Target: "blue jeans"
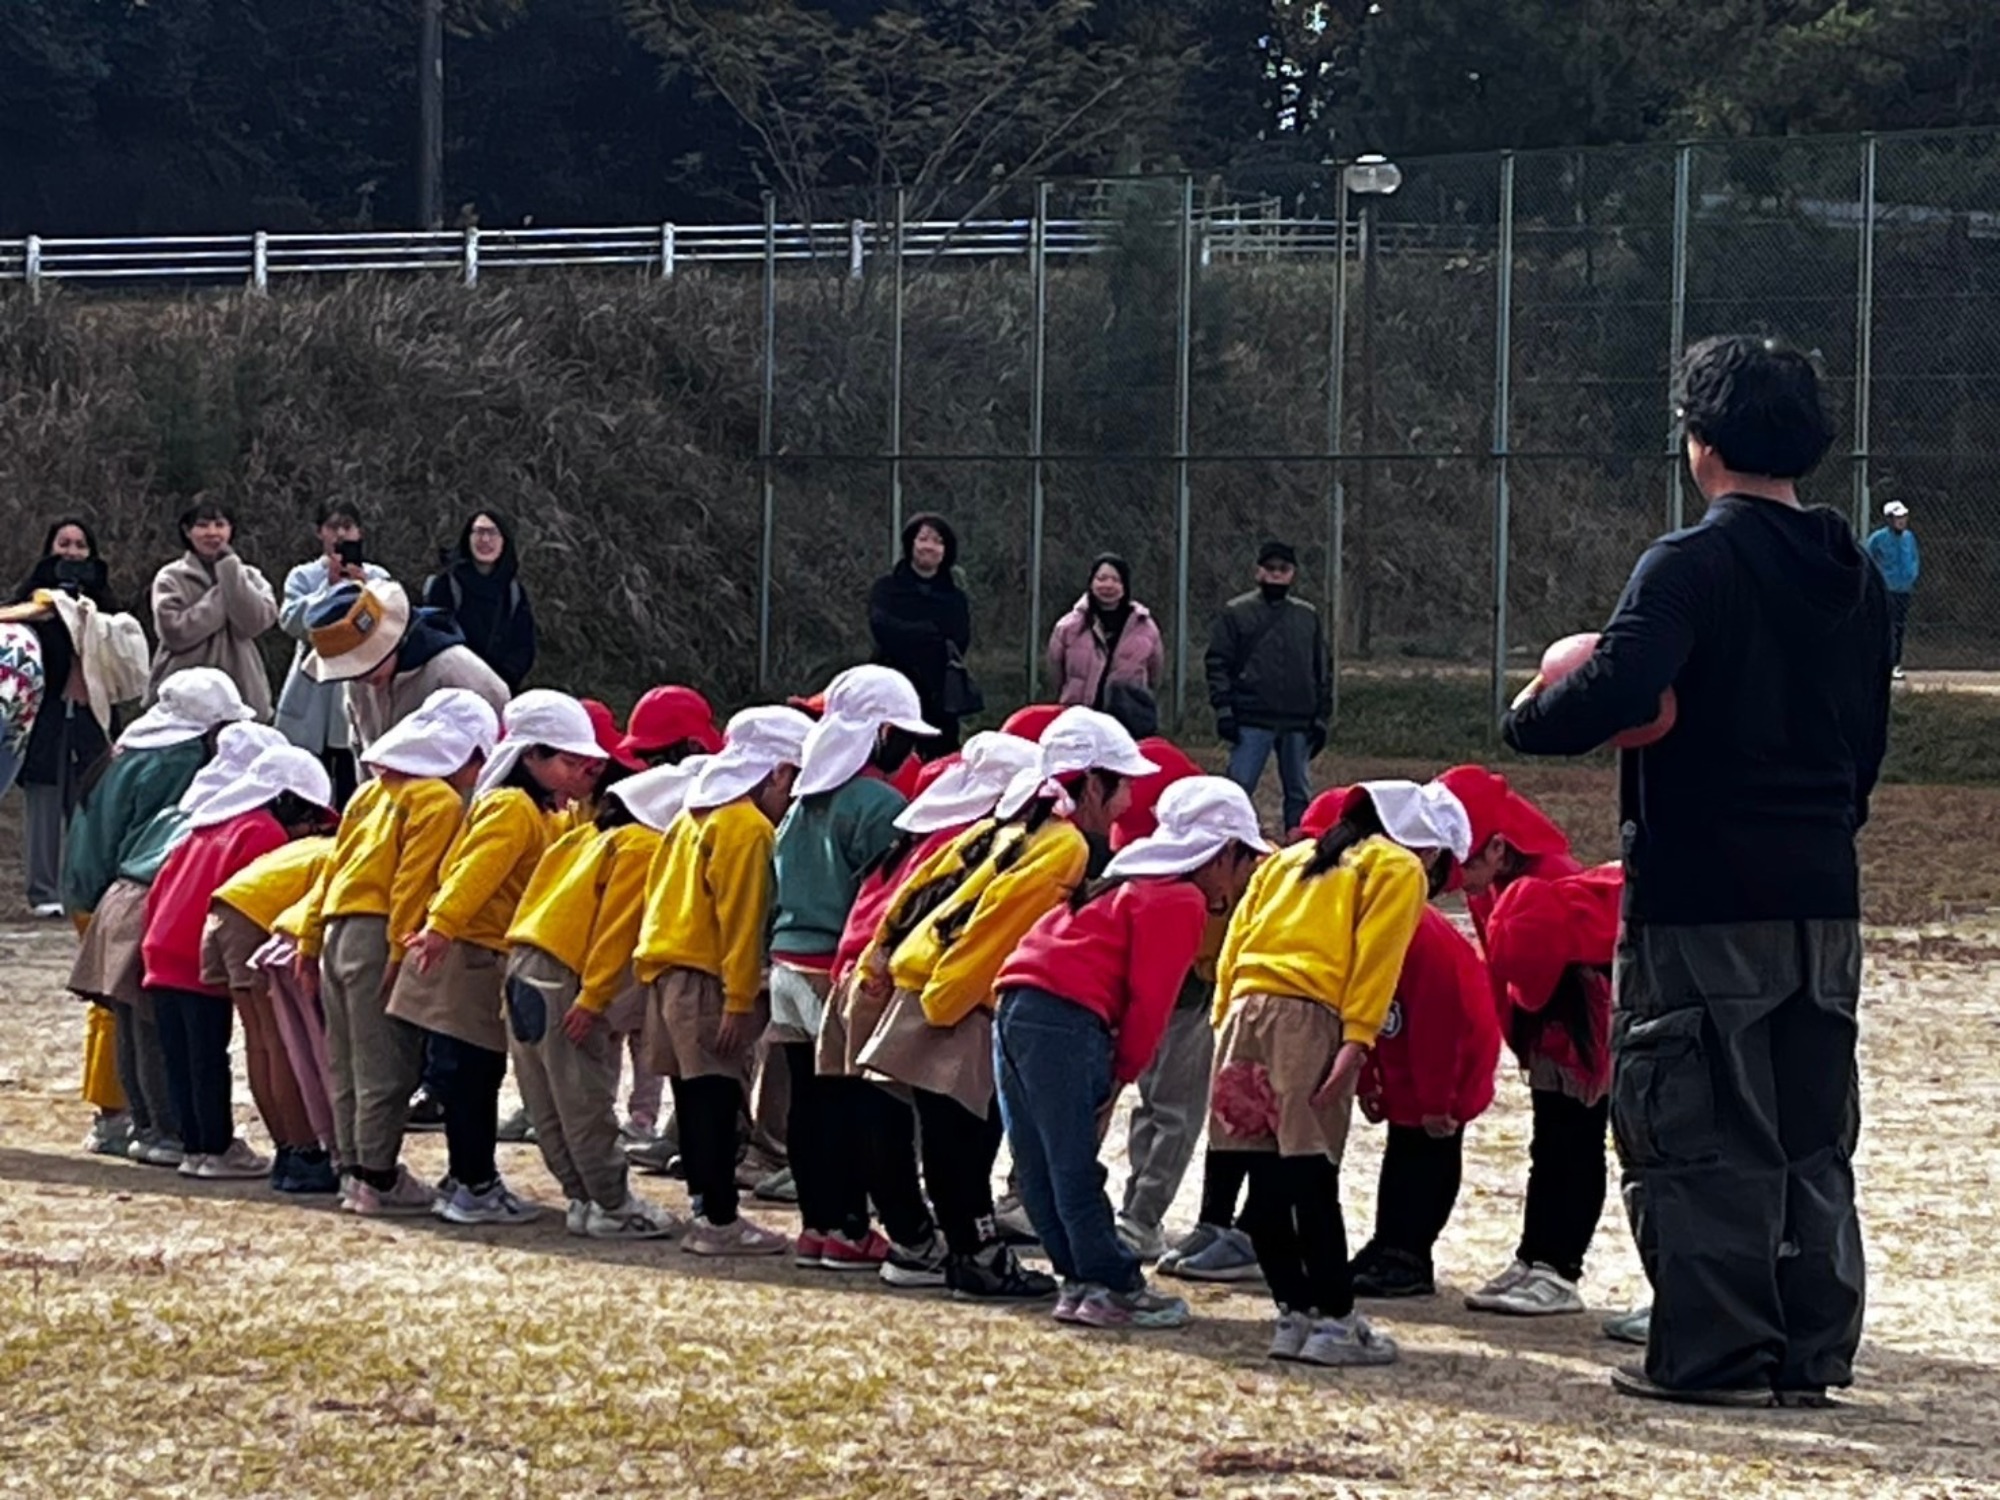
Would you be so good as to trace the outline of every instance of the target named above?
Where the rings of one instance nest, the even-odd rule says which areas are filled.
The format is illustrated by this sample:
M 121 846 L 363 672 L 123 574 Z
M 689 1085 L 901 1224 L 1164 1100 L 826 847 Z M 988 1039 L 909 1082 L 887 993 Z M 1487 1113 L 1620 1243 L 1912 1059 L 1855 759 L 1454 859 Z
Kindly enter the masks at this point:
M 1096 1116 L 1112 1095 L 1112 1040 L 1106 1025 L 1090 1011 L 1039 989 L 1021 987 L 1003 994 L 994 1031 L 995 1069 L 1001 1113 L 1015 1164 L 1017 1191 L 1058 1276 L 1064 1281 L 1092 1283 L 1127 1293 L 1144 1285 L 1140 1264 L 1118 1238 L 1106 1185 L 1108 1173 L 1099 1159 Z
M 1284 833 L 1298 826 L 1310 801 L 1309 738 L 1307 731 L 1283 731 L 1239 725 L 1239 738 L 1230 753 L 1226 775 L 1253 798 L 1272 752 L 1276 750 L 1283 795 Z

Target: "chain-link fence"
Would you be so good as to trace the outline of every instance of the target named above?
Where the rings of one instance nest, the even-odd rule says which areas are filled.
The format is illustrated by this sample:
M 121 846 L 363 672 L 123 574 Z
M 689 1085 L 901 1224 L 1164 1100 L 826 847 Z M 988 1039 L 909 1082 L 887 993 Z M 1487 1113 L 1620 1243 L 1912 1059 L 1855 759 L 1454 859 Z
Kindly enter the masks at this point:
M 1435 673 L 1501 686 L 1553 637 L 1600 623 L 1646 540 L 1699 512 L 1671 432 L 1669 370 L 1676 350 L 1713 332 L 1775 333 L 1816 354 L 1842 436 L 1807 491 L 1872 530 L 1886 500 L 1906 501 L 1925 550 L 1908 651 L 1912 668 L 2000 668 L 2000 209 L 2000 132 L 1721 143 L 1401 161 L 1396 191 L 1336 167 L 1292 203 L 1261 205 L 1257 235 L 1242 234 L 1226 185 L 1175 179 L 1049 183 L 1017 195 L 924 204 L 928 221 L 1015 216 L 1030 227 L 1025 256 L 983 259 L 898 255 L 895 203 L 856 205 L 867 253 L 764 271 L 764 399 L 755 487 L 764 509 L 759 663 L 771 687 L 808 685 L 869 650 L 864 590 L 891 562 L 906 518 L 937 510 L 954 522 L 975 621 L 974 667 L 996 704 L 1047 690 L 1042 646 L 1100 550 L 1122 553 L 1169 646 L 1162 708 L 1199 719 L 1207 621 L 1249 579 L 1261 539 L 1285 538 L 1301 557 L 1300 592 L 1326 609 L 1343 682 Z M 1099 226 L 1089 248 L 1051 242 L 1081 220 Z

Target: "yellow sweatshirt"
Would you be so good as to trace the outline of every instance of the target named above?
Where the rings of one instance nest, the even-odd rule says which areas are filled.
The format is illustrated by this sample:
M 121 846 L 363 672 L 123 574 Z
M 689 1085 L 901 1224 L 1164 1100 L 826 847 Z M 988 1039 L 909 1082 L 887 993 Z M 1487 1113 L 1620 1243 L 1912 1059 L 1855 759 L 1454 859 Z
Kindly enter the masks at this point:
M 763 987 L 774 881 L 775 828 L 746 797 L 711 810 L 681 813 L 666 830 L 648 873 L 644 911 L 633 961 L 637 980 L 648 983 L 670 968 L 685 968 L 714 975 L 722 984 L 727 1012 L 751 1012 Z
M 506 936 L 509 944 L 541 949 L 580 977 L 579 1006 L 601 1014 L 626 986 L 644 912 L 648 872 L 661 842 L 661 834 L 634 822 L 605 832 L 579 827 L 552 844 L 537 867 Z
M 1336 867 L 1311 878 L 1301 875 L 1316 850 L 1312 841 L 1293 845 L 1262 861 L 1232 919 L 1217 966 L 1215 1024 L 1220 1027 L 1235 1002 L 1252 993 L 1307 998 L 1331 1007 L 1342 1017 L 1344 1040 L 1372 1046 L 1387 1017 L 1406 953 L 1428 898 L 1428 878 L 1420 859 L 1379 835 L 1350 848 Z
M 298 838 L 258 858 L 218 888 L 214 897 L 235 909 L 267 933 L 276 930 L 281 915 L 308 896 L 336 842 L 333 835 Z
M 426 909 L 437 887 L 441 865 L 465 818 L 463 797 L 439 778 L 374 778 L 357 792 L 344 814 L 334 847 L 299 925 L 297 937 L 302 953 L 318 954 L 325 923 L 344 916 L 386 916 L 392 958 L 400 958 L 402 941 L 422 927 Z
M 1067 898 L 1085 876 L 1089 850 L 1083 834 L 1067 821 L 1053 818 L 1031 833 L 1017 825 L 1003 825 L 982 858 L 968 867 L 953 894 L 929 913 L 894 950 L 888 967 L 895 987 L 919 993 L 927 1019 L 937 1026 L 953 1026 L 980 1007 L 993 1005 L 993 983 L 1005 961 L 1035 922 Z M 977 839 L 982 829 L 975 827 L 946 850 Z M 959 850 L 959 864 L 966 865 L 965 850 Z
M 508 931 L 519 903 L 551 838 L 551 822 L 564 816 L 558 812 L 544 813 L 525 789 L 502 786 L 476 797 L 442 865 L 438 888 L 429 903 L 424 925 L 448 938 L 495 951 L 506 951 Z

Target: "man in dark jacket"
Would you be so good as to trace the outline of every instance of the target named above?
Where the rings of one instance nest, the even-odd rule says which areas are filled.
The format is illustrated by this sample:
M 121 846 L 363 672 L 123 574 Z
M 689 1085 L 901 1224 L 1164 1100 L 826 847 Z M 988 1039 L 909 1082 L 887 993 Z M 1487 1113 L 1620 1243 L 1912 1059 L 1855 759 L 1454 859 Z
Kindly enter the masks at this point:
M 917 753 L 928 760 L 950 753 L 958 747 L 961 702 L 953 701 L 947 680 L 956 674 L 959 689 L 971 683 L 961 664 L 971 641 L 969 602 L 956 580 L 957 541 L 954 530 L 939 516 L 926 513 L 910 518 L 901 534 L 903 556 L 891 573 L 876 580 L 869 593 L 870 630 L 876 647 L 874 662 L 900 671 L 917 689 L 925 721 L 941 732 L 918 742 Z
M 1280 541 L 1267 541 L 1258 555 L 1257 589 L 1230 600 L 1213 624 L 1206 660 L 1207 680 L 1219 737 L 1232 746 L 1227 775 L 1253 797 L 1273 750 L 1278 757 L 1286 831 L 1297 827 L 1310 800 L 1309 763 L 1325 746 L 1332 701 L 1328 654 L 1322 622 L 1314 607 L 1289 595 L 1297 574 L 1294 550 Z
M 1635 1203 L 1635 1231 L 1655 1297 L 1646 1364 L 1616 1372 L 1613 1383 L 1627 1395 L 1719 1405 L 1824 1404 L 1828 1387 L 1849 1385 L 1862 1323 L 1864 1272 L 1851 1162 L 1859 1131 L 1856 1055 L 1861 949 L 1856 833 L 1865 820 L 1887 740 L 1889 612 L 1881 578 L 1836 512 L 1801 507 L 1794 483 L 1821 459 L 1832 438 L 1809 361 L 1767 341 L 1736 336 L 1696 344 L 1679 370 L 1679 402 L 1692 478 L 1711 506 L 1701 523 L 1658 540 L 1641 558 L 1593 657 L 1575 673 L 1518 706 L 1503 725 L 1507 742 L 1530 754 L 1576 755 L 1655 718 L 1663 691 L 1675 688 L 1679 721 L 1664 739 L 1620 759 L 1626 931 L 1619 964 L 1611 1120 Z

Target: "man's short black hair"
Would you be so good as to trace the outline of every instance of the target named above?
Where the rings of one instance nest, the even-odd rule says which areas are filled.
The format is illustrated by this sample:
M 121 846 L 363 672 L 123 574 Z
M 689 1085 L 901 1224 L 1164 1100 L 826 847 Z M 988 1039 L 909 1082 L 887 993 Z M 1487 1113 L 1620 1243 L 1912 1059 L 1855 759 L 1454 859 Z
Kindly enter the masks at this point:
M 1725 465 L 1736 473 L 1793 480 L 1812 472 L 1831 445 L 1834 432 L 1821 404 L 1818 376 L 1807 356 L 1772 339 L 1740 335 L 1712 337 L 1688 349 L 1677 370 L 1675 388 L 1678 415 L 1687 434 L 1716 450 Z
M 360 528 L 363 524 L 361 512 L 356 502 L 344 499 L 331 499 L 322 502 L 318 509 L 316 525 L 320 527 L 346 522 Z

